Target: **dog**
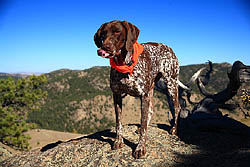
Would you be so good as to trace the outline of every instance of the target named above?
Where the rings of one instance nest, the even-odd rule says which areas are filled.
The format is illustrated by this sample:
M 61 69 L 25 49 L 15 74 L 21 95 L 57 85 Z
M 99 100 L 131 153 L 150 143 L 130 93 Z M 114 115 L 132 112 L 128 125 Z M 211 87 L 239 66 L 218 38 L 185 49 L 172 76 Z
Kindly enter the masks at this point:
M 101 26 L 94 35 L 94 42 L 99 49 L 97 51 L 98 56 L 109 59 L 111 67 L 110 78 L 110 87 L 113 93 L 113 97 L 116 119 L 116 139 L 111 149 L 120 149 L 124 144 L 122 134 L 122 98 L 127 94 L 132 96 L 139 97 L 141 101 L 141 126 L 139 132 L 139 141 L 137 146 L 133 153 L 134 158 L 140 158 L 146 154 L 146 148 L 145 146 L 147 138 L 147 129 L 153 114 L 153 96 L 154 86 L 160 78 L 163 78 L 167 86 L 168 91 L 174 110 L 173 118 L 174 122 L 170 132 L 171 134 L 176 135 L 177 133 L 177 119 L 181 109 L 178 97 L 179 69 L 179 64 L 174 52 L 170 47 L 161 43 L 154 43 L 152 42 L 140 44 L 137 41 L 140 31 L 136 26 L 126 21 L 119 21 L 115 20 L 101 25 Z

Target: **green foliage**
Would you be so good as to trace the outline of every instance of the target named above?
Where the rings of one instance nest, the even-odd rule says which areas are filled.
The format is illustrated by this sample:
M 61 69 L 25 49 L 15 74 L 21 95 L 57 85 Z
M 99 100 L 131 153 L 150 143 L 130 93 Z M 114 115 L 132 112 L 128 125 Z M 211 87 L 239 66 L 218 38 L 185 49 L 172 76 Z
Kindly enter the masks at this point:
M 78 70 L 69 70 L 65 69 L 59 70 L 46 74 L 48 82 L 44 89 L 48 91 L 48 97 L 45 102 L 45 104 L 41 106 L 41 111 L 37 112 L 33 112 L 29 113 L 28 117 L 29 121 L 37 124 L 39 128 L 70 132 L 87 133 L 93 132 L 99 128 L 95 125 L 92 125 L 90 121 L 94 117 L 91 111 L 96 106 L 89 106 L 84 112 L 88 113 L 88 118 L 77 123 L 74 119 L 74 113 L 79 107 L 79 103 L 83 100 L 90 100 L 99 95 L 110 96 L 112 95 L 109 85 L 109 75 L 110 67 L 94 67 L 89 69 L 80 71 Z M 111 124 L 110 121 L 102 121 L 102 125 L 99 127 L 106 127 Z M 70 104 L 74 101 L 77 105 Z
M 41 105 L 41 101 L 46 97 L 47 93 L 41 89 L 42 87 L 47 81 L 46 77 L 43 75 L 39 76 L 32 76 L 15 80 L 11 78 L 5 79 L 0 79 L 0 141 L 4 143 L 12 146 L 22 150 L 26 150 L 29 149 L 28 141 L 29 137 L 23 133 L 34 126 L 26 122 L 28 112 L 35 111 L 39 110 L 39 106 Z
M 1 142 L 5 143 L 9 145 L 14 146 L 22 150 L 26 150 L 29 149 L 28 139 L 30 139 L 30 137 L 26 135 L 23 134 L 23 132 L 25 132 L 30 128 L 28 124 L 25 122 L 23 117 L 13 112 L 8 111 L 5 109 L 1 108 L 0 111 L 0 136 Z

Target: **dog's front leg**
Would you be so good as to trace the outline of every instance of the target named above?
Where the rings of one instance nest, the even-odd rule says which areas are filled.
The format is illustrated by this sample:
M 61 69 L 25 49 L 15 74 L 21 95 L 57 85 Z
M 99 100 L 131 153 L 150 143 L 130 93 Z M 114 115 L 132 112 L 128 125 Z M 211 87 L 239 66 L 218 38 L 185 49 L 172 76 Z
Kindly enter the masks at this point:
M 141 97 L 141 124 L 140 133 L 139 142 L 136 148 L 136 149 L 133 154 L 134 158 L 138 159 L 139 158 L 146 154 L 146 147 L 147 133 L 147 129 L 150 122 L 151 118 L 153 114 L 153 106 L 152 102 L 153 92 L 153 88 L 149 93 Z
M 124 144 L 122 134 L 122 98 L 120 94 L 113 94 L 113 98 L 115 110 L 116 120 L 116 138 L 114 143 L 112 149 L 118 149 L 122 147 L 123 147 Z

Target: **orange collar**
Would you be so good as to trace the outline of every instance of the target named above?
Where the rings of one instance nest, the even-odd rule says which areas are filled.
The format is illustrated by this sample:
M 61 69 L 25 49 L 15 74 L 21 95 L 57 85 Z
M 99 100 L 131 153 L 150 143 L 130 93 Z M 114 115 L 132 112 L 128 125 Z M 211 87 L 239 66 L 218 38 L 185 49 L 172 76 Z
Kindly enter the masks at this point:
M 113 58 L 110 59 L 110 63 L 111 67 L 122 73 L 129 73 L 131 76 L 133 71 L 134 65 L 135 67 L 138 62 L 138 58 L 139 56 L 143 51 L 143 46 L 137 42 L 136 41 L 133 45 L 133 49 L 132 60 L 133 64 L 130 66 L 126 65 L 122 65 L 120 66 L 116 65 L 116 64 Z

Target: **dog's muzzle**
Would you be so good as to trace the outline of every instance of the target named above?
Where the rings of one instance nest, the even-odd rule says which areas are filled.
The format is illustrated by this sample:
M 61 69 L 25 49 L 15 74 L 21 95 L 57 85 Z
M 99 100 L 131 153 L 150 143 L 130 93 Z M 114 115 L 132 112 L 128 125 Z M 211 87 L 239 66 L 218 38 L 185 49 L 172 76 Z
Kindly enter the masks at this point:
M 121 50 L 120 49 L 117 53 L 117 51 L 113 51 L 113 53 L 110 53 L 100 48 L 97 50 L 98 57 L 99 56 L 105 58 L 113 58 L 117 55 L 121 54 Z

